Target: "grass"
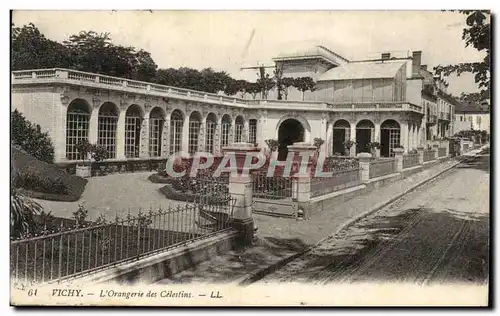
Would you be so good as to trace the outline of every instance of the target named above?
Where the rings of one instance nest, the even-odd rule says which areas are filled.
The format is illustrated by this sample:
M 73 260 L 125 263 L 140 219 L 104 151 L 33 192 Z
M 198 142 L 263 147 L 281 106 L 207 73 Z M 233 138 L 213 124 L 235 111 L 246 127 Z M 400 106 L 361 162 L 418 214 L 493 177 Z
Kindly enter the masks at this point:
M 27 196 L 40 199 L 58 201 L 65 201 L 70 202 L 77 201 L 81 196 L 87 183 L 87 180 L 77 176 L 71 175 L 60 169 L 55 165 L 43 162 L 28 154 L 17 147 L 11 146 L 11 157 L 13 164 L 18 171 L 20 179 L 20 191 Z

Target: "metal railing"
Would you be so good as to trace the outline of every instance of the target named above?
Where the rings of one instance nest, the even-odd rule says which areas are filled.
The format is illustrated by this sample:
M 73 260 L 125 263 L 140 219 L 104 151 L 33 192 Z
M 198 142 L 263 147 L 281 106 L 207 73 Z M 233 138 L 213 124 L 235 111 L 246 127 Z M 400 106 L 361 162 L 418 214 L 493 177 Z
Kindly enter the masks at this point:
M 335 171 L 332 177 L 315 177 L 311 178 L 311 190 L 310 196 L 315 197 L 327 194 L 348 188 L 360 184 L 360 171 L 359 167 L 347 170 Z
M 293 181 L 292 177 L 285 177 L 279 176 L 267 177 L 267 171 L 260 171 L 252 173 L 253 181 L 253 197 L 260 198 L 276 200 L 281 199 L 292 198 L 292 193 Z
M 446 155 L 446 148 L 441 148 L 443 147 L 439 148 L 438 149 L 438 157 L 445 157 Z
M 36 283 L 54 282 L 76 277 L 121 263 L 133 260 L 176 247 L 230 228 L 230 222 L 234 200 L 228 198 L 221 199 L 218 203 L 205 204 L 199 202 L 171 208 L 153 210 L 134 216 L 128 215 L 123 219 L 116 218 L 113 222 L 81 228 L 71 228 L 66 231 L 11 241 L 10 246 L 10 253 L 11 277 L 18 282 L 25 284 Z
M 382 176 L 391 174 L 396 172 L 396 168 L 395 159 L 393 158 L 384 158 L 376 160 L 370 162 L 369 177 L 370 179 L 380 177 Z
M 419 165 L 419 154 L 417 153 L 413 153 L 415 154 L 404 154 L 403 157 L 403 169 L 410 168 Z
M 435 160 L 435 154 L 433 150 L 424 150 L 424 156 L 423 161 L 425 162 Z

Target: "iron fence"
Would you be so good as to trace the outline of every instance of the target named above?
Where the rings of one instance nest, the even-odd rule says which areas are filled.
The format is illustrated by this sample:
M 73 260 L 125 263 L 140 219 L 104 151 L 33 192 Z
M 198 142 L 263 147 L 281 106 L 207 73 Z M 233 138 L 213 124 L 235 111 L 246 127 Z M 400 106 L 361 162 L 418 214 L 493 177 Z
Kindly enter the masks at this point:
M 261 171 L 252 173 L 253 181 L 253 197 L 268 199 L 284 199 L 292 197 L 292 177 L 286 177 L 279 176 L 267 177 L 267 171 Z
M 419 165 L 419 154 L 417 153 L 415 154 L 407 154 L 403 155 L 403 169 L 414 167 Z
M 435 160 L 435 154 L 433 150 L 425 150 L 424 153 L 424 162 Z
M 370 162 L 369 177 L 370 179 L 380 177 L 382 176 L 391 174 L 396 172 L 396 168 L 395 159 L 393 158 L 385 158 L 376 160 Z
M 323 171 L 332 172 L 348 170 L 353 170 L 351 169 L 359 168 L 359 159 L 351 157 L 341 156 L 330 156 L 325 158 L 323 165 Z
M 344 189 L 360 184 L 360 171 L 359 167 L 350 169 L 346 170 L 337 171 L 333 173 L 332 177 L 313 177 L 311 180 L 311 197 L 315 197 L 327 194 Z
M 446 148 L 438 148 L 438 157 L 445 157 L 446 155 Z
M 216 233 L 229 229 L 234 205 L 234 201 L 228 196 L 221 196 L 217 203 L 203 203 L 202 199 L 194 203 L 164 209 L 160 208 L 133 216 L 129 214 L 123 219 L 117 218 L 112 222 L 80 228 L 73 227 L 66 231 L 11 241 L 10 246 L 10 259 L 11 277 L 18 282 L 25 284 L 61 281 L 70 278 L 76 277 L 121 263 L 134 260 L 149 255 L 170 249 Z

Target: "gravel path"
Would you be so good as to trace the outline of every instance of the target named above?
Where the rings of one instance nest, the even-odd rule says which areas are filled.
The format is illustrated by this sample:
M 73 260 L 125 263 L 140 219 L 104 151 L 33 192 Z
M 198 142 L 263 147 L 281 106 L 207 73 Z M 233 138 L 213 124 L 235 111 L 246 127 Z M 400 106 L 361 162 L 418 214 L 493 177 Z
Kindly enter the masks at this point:
M 89 211 L 89 220 L 95 220 L 101 213 L 109 219 L 114 219 L 117 213 L 122 215 L 127 214 L 129 210 L 132 215 L 138 214 L 139 210 L 154 208 L 159 206 L 166 207 L 172 205 L 185 204 L 181 202 L 169 200 L 157 190 L 165 184 L 153 183 L 147 179 L 151 172 L 136 172 L 138 173 L 115 174 L 99 177 L 94 177 L 90 178 L 80 200 L 75 202 L 63 202 L 39 200 L 46 212 L 51 211 L 54 216 L 63 217 L 72 217 L 72 213 L 78 209 L 78 204 L 83 203 Z

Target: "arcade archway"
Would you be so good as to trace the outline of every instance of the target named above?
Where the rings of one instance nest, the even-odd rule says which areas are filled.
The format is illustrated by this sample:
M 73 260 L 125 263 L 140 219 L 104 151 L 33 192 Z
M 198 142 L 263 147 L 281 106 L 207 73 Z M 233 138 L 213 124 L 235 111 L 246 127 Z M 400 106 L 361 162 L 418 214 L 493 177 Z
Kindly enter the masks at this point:
M 278 131 L 278 140 L 279 144 L 278 153 L 278 161 L 285 161 L 288 153 L 288 146 L 294 143 L 299 142 L 304 142 L 304 137 L 305 131 L 304 127 L 298 120 L 294 119 L 285 119 L 280 125 Z

